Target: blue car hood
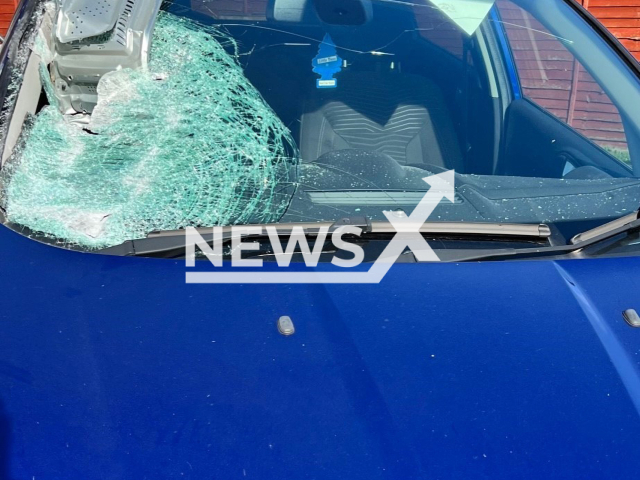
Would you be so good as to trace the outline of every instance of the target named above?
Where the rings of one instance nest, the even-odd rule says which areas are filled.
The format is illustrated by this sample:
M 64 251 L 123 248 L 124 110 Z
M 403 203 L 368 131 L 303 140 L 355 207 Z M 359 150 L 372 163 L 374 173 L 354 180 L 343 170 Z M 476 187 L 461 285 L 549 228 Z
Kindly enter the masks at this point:
M 0 336 L 0 477 L 20 479 L 237 478 L 281 479 L 540 478 L 633 478 L 640 469 L 637 441 L 640 435 L 640 330 L 627 326 L 620 312 L 640 305 L 640 258 L 462 264 L 396 264 L 380 285 L 186 285 L 183 261 L 110 257 L 69 252 L 42 245 L 2 228 Z M 284 314 L 293 318 L 297 332 L 288 338 L 277 333 L 276 320 Z

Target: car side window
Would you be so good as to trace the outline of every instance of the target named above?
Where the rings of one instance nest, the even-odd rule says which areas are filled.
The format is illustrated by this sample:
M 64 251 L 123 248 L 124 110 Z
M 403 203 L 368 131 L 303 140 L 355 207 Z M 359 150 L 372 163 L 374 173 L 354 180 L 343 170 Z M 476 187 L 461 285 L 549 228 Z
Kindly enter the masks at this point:
M 567 49 L 563 40 L 557 38 L 527 12 L 509 0 L 498 0 L 496 4 L 499 10 L 503 28 L 510 45 L 524 96 L 549 112 L 616 158 L 628 164 L 630 163 L 629 150 L 622 120 L 618 109 L 598 83 L 589 73 L 575 56 Z

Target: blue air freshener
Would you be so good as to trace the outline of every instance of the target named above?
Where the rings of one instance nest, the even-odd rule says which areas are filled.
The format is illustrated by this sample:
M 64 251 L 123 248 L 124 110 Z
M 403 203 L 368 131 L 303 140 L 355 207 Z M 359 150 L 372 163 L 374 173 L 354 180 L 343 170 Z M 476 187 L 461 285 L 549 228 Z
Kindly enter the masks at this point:
M 320 79 L 317 80 L 317 88 L 337 88 L 337 80 L 333 76 L 342 70 L 342 58 L 338 56 L 336 48 L 330 36 L 326 34 L 319 48 L 318 55 L 314 58 L 312 63 L 314 72 L 320 75 Z

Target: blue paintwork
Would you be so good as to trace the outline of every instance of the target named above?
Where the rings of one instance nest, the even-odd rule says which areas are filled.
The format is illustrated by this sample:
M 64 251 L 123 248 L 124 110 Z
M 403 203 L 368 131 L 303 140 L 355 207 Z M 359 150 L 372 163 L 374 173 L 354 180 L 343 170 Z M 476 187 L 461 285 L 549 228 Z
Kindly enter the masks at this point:
M 627 308 L 640 308 L 640 258 L 469 264 L 397 264 L 380 285 L 298 286 L 184 285 L 185 265 L 180 261 L 99 256 L 53 249 L 0 227 L 1 277 L 0 339 L 1 463 L 7 479 L 235 478 L 400 479 L 419 478 L 633 478 L 639 470 L 640 415 L 628 391 L 637 392 L 640 354 L 640 330 L 627 326 L 620 313 Z M 286 339 L 277 333 L 275 322 L 281 314 L 293 317 L 297 334 Z
M 511 93 L 514 100 L 522 98 L 522 91 L 519 77 L 511 48 L 502 24 L 502 22 L 497 5 L 494 5 L 490 11 L 489 18 L 493 24 L 495 35 L 503 54 L 505 72 L 508 76 L 511 87 Z

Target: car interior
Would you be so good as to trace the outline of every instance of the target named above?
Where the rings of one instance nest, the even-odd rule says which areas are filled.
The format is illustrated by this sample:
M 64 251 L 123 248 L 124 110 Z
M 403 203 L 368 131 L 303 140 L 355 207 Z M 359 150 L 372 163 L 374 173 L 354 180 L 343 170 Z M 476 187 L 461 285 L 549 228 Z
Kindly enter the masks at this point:
M 616 198 L 622 204 L 630 200 L 638 186 L 632 168 L 525 96 L 516 93 L 511 77 L 514 67 L 506 56 L 500 13 L 495 7 L 473 36 L 462 35 L 455 24 L 437 9 L 396 2 L 269 0 L 264 21 L 243 21 L 206 17 L 176 2 L 168 10 L 182 11 L 226 29 L 238 40 L 244 72 L 295 135 L 303 165 L 309 165 L 310 187 L 304 195 L 299 191 L 285 219 L 336 217 L 335 207 L 344 212 L 349 195 L 339 194 L 357 186 L 360 190 L 386 188 L 385 201 L 374 195 L 358 195 L 359 212 L 378 217 L 381 203 L 403 207 L 400 191 L 426 189 L 422 176 L 455 168 L 459 199 L 453 206 L 441 206 L 442 218 L 482 221 L 492 217 L 507 221 L 554 221 L 561 225 L 566 221 L 568 234 L 586 224 L 572 221 L 591 209 L 595 224 L 606 215 L 604 199 Z M 320 39 L 328 33 L 336 44 L 344 67 L 337 75 L 338 89 L 318 89 L 309 61 L 317 54 L 318 43 L 304 38 Z M 545 203 L 546 215 L 539 215 L 531 205 L 531 197 Z M 312 173 L 315 166 L 324 170 L 323 175 Z M 325 13 L 340 11 L 338 17 Z
M 366 16 L 361 10 L 363 2 L 321 2 L 329 12 L 339 8 L 344 12 L 335 25 L 320 19 L 310 0 L 297 2 L 304 10 L 302 17 L 310 23 L 289 23 L 273 17 L 278 1 L 272 0 L 264 24 L 268 29 L 239 25 L 230 26 L 223 20 L 212 21 L 225 27 L 249 53 L 240 57 L 246 75 L 293 133 L 299 144 L 301 160 L 306 163 L 315 162 L 325 154 L 339 150 L 354 150 L 374 152 L 401 165 L 427 169 L 454 169 L 464 173 L 466 164 L 472 164 L 463 123 L 468 111 L 463 102 L 483 98 L 486 102 L 474 106 L 474 116 L 492 118 L 492 105 L 482 93 L 486 87 L 473 68 L 465 69 L 461 60 L 429 42 L 418 34 L 415 16 L 411 8 L 400 8 L 382 3 L 366 3 L 371 9 Z M 315 81 L 316 75 L 309 66 L 319 50 L 316 41 L 304 41 L 303 37 L 322 38 L 327 33 L 340 48 L 338 52 L 344 66 L 339 75 L 339 89 L 317 89 Z M 481 122 L 485 135 L 493 136 L 486 122 Z M 376 20 L 385 22 L 381 29 Z M 384 54 L 376 54 L 383 46 Z M 443 17 L 434 11 L 440 22 Z M 483 133 L 473 129 L 477 136 Z
M 230 20 L 202 14 L 189 8 L 189 2 L 174 1 L 167 9 L 224 28 L 238 40 L 246 76 L 295 135 L 303 162 L 332 161 L 325 154 L 338 151 L 369 152 L 370 161 L 390 162 L 431 171 L 453 169 L 462 174 L 581 179 L 631 176 L 631 171 L 600 148 L 525 98 L 514 98 L 498 76 L 509 76 L 507 60 L 496 65 L 501 56 L 497 50 L 499 39 L 496 22 L 484 22 L 475 36 L 455 35 L 456 26 L 437 8 L 421 8 L 400 2 L 321 0 L 269 0 L 263 21 Z M 318 40 L 328 33 L 335 43 L 344 67 L 338 75 L 339 89 L 317 89 L 310 61 L 317 54 Z M 449 34 L 448 49 L 433 42 L 439 33 Z M 488 66 L 487 49 L 494 64 Z M 575 167 L 566 172 L 567 162 Z M 298 12 L 293 22 L 290 12 Z

